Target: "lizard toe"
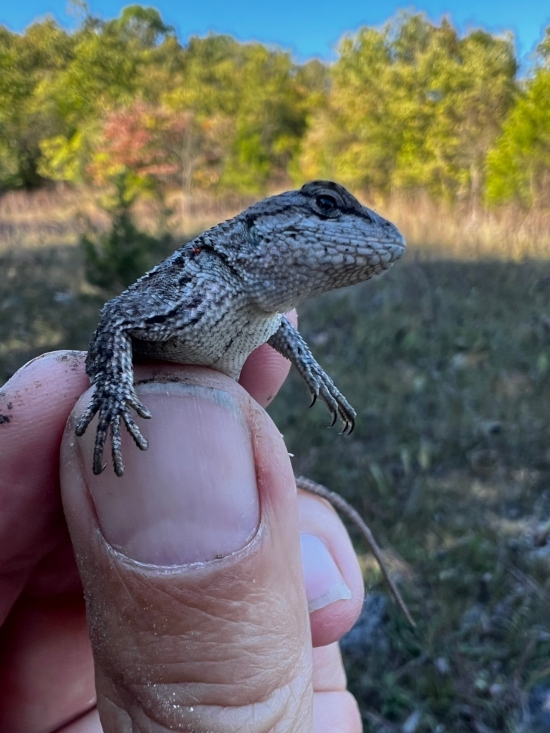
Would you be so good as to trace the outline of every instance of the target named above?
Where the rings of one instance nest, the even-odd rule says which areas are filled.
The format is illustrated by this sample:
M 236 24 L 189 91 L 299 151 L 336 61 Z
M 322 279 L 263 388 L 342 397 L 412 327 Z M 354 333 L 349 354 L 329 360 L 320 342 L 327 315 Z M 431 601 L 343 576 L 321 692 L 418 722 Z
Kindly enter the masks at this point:
M 77 437 L 81 437 L 85 432 L 98 410 L 100 406 L 93 400 L 86 410 L 81 416 L 78 421 L 75 428 L 75 433 Z
M 93 463 L 92 467 L 94 475 L 98 475 L 102 473 L 105 467 L 103 460 L 103 453 L 108 431 L 108 421 L 104 418 L 100 418 L 96 434 L 93 457 Z
M 111 449 L 113 465 L 116 475 L 120 477 L 124 474 L 124 465 L 122 459 L 120 422 L 121 418 L 120 415 L 115 415 L 111 421 L 110 426 Z
M 125 424 L 127 430 L 140 450 L 145 451 L 148 447 L 148 443 L 147 439 L 143 436 L 139 429 L 139 428 L 127 409 L 122 415 L 122 418 Z
M 134 395 L 127 400 L 128 406 L 134 409 L 137 414 L 141 417 L 149 420 L 152 416 L 151 412 L 139 401 L 135 395 Z

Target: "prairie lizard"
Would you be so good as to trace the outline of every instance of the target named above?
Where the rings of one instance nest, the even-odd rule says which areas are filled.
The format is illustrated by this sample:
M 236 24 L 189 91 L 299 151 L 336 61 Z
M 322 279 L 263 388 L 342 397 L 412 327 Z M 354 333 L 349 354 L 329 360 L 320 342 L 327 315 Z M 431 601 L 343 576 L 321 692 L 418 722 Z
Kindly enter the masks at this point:
M 246 359 L 255 348 L 266 342 L 292 362 L 308 386 L 313 402 L 319 398 L 327 404 L 333 423 L 340 417 L 344 434 L 352 431 L 356 413 L 312 355 L 306 343 L 284 314 L 308 297 L 364 281 L 388 269 L 404 252 L 405 240 L 394 225 L 364 206 L 342 186 L 329 181 L 313 181 L 296 190 L 283 193 L 258 202 L 233 218 L 219 224 L 190 241 L 104 306 L 99 325 L 92 338 L 85 368 L 95 388 L 92 400 L 76 426 L 77 437 L 83 435 L 96 413 L 98 418 L 92 469 L 96 475 L 104 471 L 103 451 L 110 432 L 113 467 L 119 477 L 125 472 L 121 452 L 121 422 L 141 450 L 147 450 L 147 443 L 132 415 L 132 409 L 141 419 L 152 416 L 134 392 L 133 356 L 212 367 L 237 380 Z M 306 479 L 297 479 L 298 487 L 327 499 L 358 525 L 373 551 L 401 608 L 413 623 L 385 567 L 374 538 L 355 511 L 339 496 Z

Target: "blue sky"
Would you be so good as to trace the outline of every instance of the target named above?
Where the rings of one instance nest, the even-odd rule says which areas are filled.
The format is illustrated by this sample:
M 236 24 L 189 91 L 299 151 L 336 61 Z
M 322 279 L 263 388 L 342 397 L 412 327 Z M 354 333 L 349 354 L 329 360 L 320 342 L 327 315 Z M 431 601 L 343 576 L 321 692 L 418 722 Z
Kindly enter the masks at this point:
M 391 0 L 379 0 L 375 3 L 364 0 L 160 0 L 152 2 L 142 1 L 142 5 L 153 5 L 159 9 L 164 20 L 176 28 L 179 37 L 183 42 L 191 35 L 203 35 L 211 31 L 229 33 L 241 40 L 259 40 L 266 43 L 275 43 L 293 52 L 300 61 L 312 57 L 333 59 L 335 46 L 344 33 L 355 30 L 362 25 L 380 25 L 400 8 L 405 8 L 425 11 L 432 20 L 439 20 L 443 14 L 450 14 L 453 21 L 462 31 L 472 27 L 482 27 L 493 32 L 512 30 L 515 36 L 519 57 L 525 61 L 543 35 L 544 29 L 550 25 L 550 2 L 546 0 L 419 0 L 415 6 Z M 0 24 L 6 25 L 12 30 L 21 31 L 36 18 L 51 13 L 63 27 L 75 25 L 66 0 L 2 0 L 0 4 Z M 93 14 L 106 19 L 117 16 L 124 6 L 133 3 L 116 0 L 89 0 L 89 6 Z

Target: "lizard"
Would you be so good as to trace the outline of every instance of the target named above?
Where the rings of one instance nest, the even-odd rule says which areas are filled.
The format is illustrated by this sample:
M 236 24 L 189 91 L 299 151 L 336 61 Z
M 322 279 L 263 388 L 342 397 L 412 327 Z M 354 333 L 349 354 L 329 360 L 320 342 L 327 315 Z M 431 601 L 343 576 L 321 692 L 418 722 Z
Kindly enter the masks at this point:
M 121 446 L 121 427 L 123 423 L 139 449 L 146 450 L 148 446 L 131 412 L 149 420 L 151 413 L 139 400 L 134 388 L 133 357 L 209 366 L 237 379 L 248 354 L 265 342 L 292 362 L 307 385 L 314 403 L 319 397 L 327 406 L 334 422 L 340 417 L 343 434 L 353 431 L 356 413 L 315 359 L 304 340 L 284 314 L 309 297 L 366 280 L 387 270 L 405 251 L 405 240 L 395 225 L 362 204 L 342 186 L 331 181 L 316 180 L 290 191 L 269 197 L 192 239 L 104 306 L 86 358 L 86 371 L 95 388 L 91 401 L 76 425 L 75 434 L 81 437 L 98 413 L 92 468 L 96 476 L 104 470 L 103 454 L 109 433 L 113 466 L 117 477 L 124 474 Z M 367 540 L 397 600 L 410 622 L 415 625 L 388 572 L 371 532 L 347 501 L 322 486 L 303 478 L 297 481 L 298 487 L 327 499 L 357 525 Z

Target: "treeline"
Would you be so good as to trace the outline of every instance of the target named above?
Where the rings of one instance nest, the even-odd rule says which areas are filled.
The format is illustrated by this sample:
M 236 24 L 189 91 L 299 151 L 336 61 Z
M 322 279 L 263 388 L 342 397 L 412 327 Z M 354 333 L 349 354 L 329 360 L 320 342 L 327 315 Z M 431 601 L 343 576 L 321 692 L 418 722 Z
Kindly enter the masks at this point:
M 92 17 L 83 4 L 85 14 L 75 32 L 67 32 L 50 19 L 35 23 L 20 35 L 0 26 L 0 190 L 40 186 L 49 181 L 102 184 L 117 181 L 130 197 L 145 190 L 157 193 L 174 184 L 189 192 L 197 189 L 257 194 L 288 182 L 317 177 L 334 178 L 355 188 L 384 194 L 398 190 L 427 190 L 433 197 L 477 203 L 514 200 L 527 207 L 550 205 L 550 27 L 538 48 L 536 62 L 526 78 L 519 78 L 512 37 L 475 30 L 461 35 L 448 19 L 434 25 L 422 14 L 401 13 L 380 29 L 364 27 L 340 42 L 337 61 L 329 65 L 315 60 L 298 65 L 286 51 L 256 43 L 240 43 L 225 34 L 192 39 L 184 46 L 154 8 L 128 6 L 117 19 L 105 21 Z

